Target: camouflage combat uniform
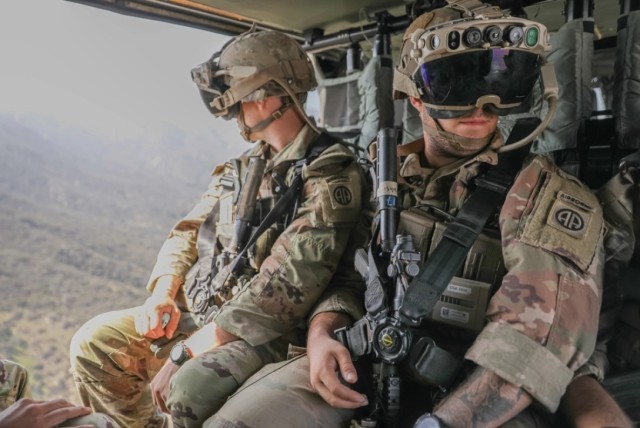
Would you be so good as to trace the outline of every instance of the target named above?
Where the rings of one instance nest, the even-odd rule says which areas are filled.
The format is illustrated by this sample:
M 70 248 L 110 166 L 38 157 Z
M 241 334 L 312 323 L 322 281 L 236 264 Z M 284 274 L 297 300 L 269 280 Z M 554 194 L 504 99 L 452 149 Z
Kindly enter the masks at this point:
M 304 186 L 296 216 L 284 230 L 276 223 L 258 240 L 249 260 L 257 273 L 238 290 L 235 286 L 232 295 L 217 296 L 224 302 L 212 320 L 225 330 L 242 338 L 187 361 L 173 378 L 167 404 L 171 408 L 174 426 L 199 426 L 221 406 L 226 398 L 252 374 L 266 364 L 285 359 L 288 343 L 302 344 L 294 338 L 305 336 L 295 332 L 302 327 L 310 309 L 325 291 L 331 288 L 330 281 L 334 275 L 341 288 L 338 307 L 357 305 L 363 289 L 360 281 L 342 281 L 341 277 L 353 271 L 353 251 L 364 242 L 353 233 L 360 219 L 361 201 L 364 190 L 362 173 L 350 151 L 341 145 L 332 145 L 303 170 Z M 112 415 L 123 425 L 131 428 L 168 426 L 166 418 L 153 404 L 148 384 L 164 363 L 149 351 L 150 340 L 138 335 L 134 328 L 134 315 L 139 308 L 100 315 L 87 323 L 73 338 L 71 353 L 72 371 L 80 394 L 84 403 Z M 158 278 L 164 275 L 184 277 L 197 260 L 196 241 L 199 227 L 214 206 L 220 211 L 216 233 L 223 234 L 234 224 L 230 219 L 236 208 L 225 204 L 233 194 L 221 184 L 222 177 L 230 171 L 230 163 L 216 167 L 211 186 L 198 205 L 174 227 L 162 248 L 147 287 L 152 290 Z M 265 200 L 274 195 L 276 183 L 271 177 L 271 168 L 302 158 L 318 135 L 306 124 L 296 138 L 280 152 L 272 154 L 269 146 L 260 142 L 246 155 L 260 155 L 269 161 L 259 194 Z M 294 172 L 289 168 L 284 175 L 289 184 Z M 243 156 L 240 161 L 246 166 L 247 157 Z
M 601 293 L 603 220 L 599 204 L 588 188 L 556 167 L 545 157 L 529 156 L 508 194 L 499 216 L 499 224 L 505 273 L 490 301 L 486 313 L 487 323 L 470 345 L 459 351 L 468 359 L 527 391 L 546 410 L 554 412 L 575 371 L 585 363 L 594 350 Z M 353 412 L 332 408 L 314 393 L 309 382 L 308 360 L 305 356 L 291 362 L 267 366 L 251 378 L 246 383 L 205 426 L 210 427 L 249 428 L 279 426 L 314 427 L 346 427 Z M 480 162 L 497 163 L 496 148 L 502 144 L 501 138 L 496 138 L 487 149 L 472 158 L 462 159 L 438 170 L 423 167 L 420 160 L 422 149 L 407 156 L 400 170 L 400 193 L 403 209 L 427 202 L 455 216 L 469 195 L 469 184 L 479 171 Z M 564 221 L 572 218 L 583 227 L 573 229 Z M 358 308 L 353 308 L 350 313 L 357 319 Z M 429 396 L 420 396 L 427 407 Z M 446 333 L 447 326 L 441 325 L 440 331 Z M 522 416 L 532 421 L 531 414 Z
M 0 359 L 0 413 L 5 410 L 17 401 L 30 396 L 29 387 L 29 377 L 26 369 L 13 361 Z M 88 415 L 76 418 L 70 419 L 57 426 L 62 427 L 70 427 L 82 425 L 91 425 L 97 428 L 118 428 L 119 426 L 107 416 L 99 413 L 93 413 Z

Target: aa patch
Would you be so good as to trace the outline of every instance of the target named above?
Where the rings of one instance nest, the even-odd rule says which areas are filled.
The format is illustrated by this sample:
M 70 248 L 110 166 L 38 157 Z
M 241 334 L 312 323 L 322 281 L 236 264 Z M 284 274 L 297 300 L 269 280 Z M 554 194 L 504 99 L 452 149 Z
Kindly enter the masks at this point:
M 581 239 L 584 237 L 590 225 L 594 209 L 588 204 L 576 197 L 563 192 L 559 192 L 557 198 L 552 207 L 546 223 L 558 230 L 568 234 L 576 238 Z
M 527 204 L 519 223 L 520 228 L 517 237 L 523 243 L 544 249 L 567 259 L 573 263 L 582 271 L 586 271 L 596 257 L 598 246 L 602 233 L 603 221 L 597 200 L 591 191 L 572 180 L 553 173 L 545 172 L 540 177 L 540 186 L 532 180 L 528 183 L 520 183 L 521 188 L 540 189 L 529 194 Z
M 345 186 L 341 185 L 333 188 L 333 198 L 338 205 L 346 206 L 350 204 L 353 198 L 353 196 L 350 189 Z
M 361 189 L 359 184 L 346 175 L 334 176 L 324 181 L 325 189 L 321 194 L 323 213 L 325 220 L 330 223 L 338 223 L 351 222 L 357 220 L 361 204 Z

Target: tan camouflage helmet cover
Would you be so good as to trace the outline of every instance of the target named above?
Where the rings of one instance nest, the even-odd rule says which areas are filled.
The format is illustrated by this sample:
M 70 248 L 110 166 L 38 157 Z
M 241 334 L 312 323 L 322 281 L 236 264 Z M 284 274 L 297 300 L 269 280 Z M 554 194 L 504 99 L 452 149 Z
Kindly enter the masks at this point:
M 471 26 L 477 26 L 484 27 L 495 24 L 506 25 L 515 24 L 524 28 L 528 26 L 535 26 L 540 36 L 532 46 L 524 46 L 524 42 L 517 46 L 502 42 L 503 47 L 515 49 L 525 49 L 539 54 L 544 57 L 550 48 L 549 38 L 545 27 L 539 23 L 509 16 L 498 7 L 475 0 L 449 0 L 447 6 L 425 13 L 414 20 L 404 33 L 399 62 L 394 70 L 393 89 L 393 99 L 403 99 L 408 96 L 420 98 L 419 90 L 412 79 L 414 74 L 420 65 L 428 61 L 452 55 L 457 55 L 471 50 L 486 49 L 492 47 L 487 44 L 472 49 L 461 43 L 455 49 L 451 49 L 445 41 L 447 33 L 452 30 L 458 30 L 460 34 Z M 439 40 L 437 46 L 433 40 Z
M 219 67 L 229 71 L 227 84 L 233 89 L 237 88 L 242 92 L 252 91 L 242 99 L 249 101 L 257 101 L 270 96 L 289 95 L 282 86 L 288 87 L 295 94 L 308 92 L 317 86 L 312 65 L 307 55 L 296 41 L 285 34 L 274 31 L 248 32 L 238 37 L 224 49 L 220 55 Z M 259 76 L 269 79 L 265 84 L 255 87 L 261 80 Z M 244 85 L 247 89 L 241 90 Z
M 296 41 L 285 34 L 274 31 L 250 31 L 234 38 L 208 61 L 192 71 L 193 80 L 198 86 L 205 102 L 214 115 L 225 116 L 232 107 L 241 101 L 257 101 L 272 96 L 287 96 L 305 99 L 301 95 L 313 89 L 317 85 L 312 65 L 307 55 Z

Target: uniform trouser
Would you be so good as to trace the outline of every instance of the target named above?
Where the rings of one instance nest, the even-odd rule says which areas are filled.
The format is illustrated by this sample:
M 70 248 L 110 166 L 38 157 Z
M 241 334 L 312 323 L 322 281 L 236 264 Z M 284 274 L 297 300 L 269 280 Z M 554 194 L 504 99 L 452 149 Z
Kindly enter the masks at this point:
M 238 340 L 202 354 L 186 362 L 172 379 L 170 392 L 167 400 L 167 404 L 171 411 L 172 420 L 175 428 L 190 428 L 201 427 L 205 420 L 215 414 L 230 396 L 252 375 L 267 364 L 283 360 L 286 356 L 287 347 L 285 342 L 275 341 L 269 344 L 254 347 L 243 341 Z
M 29 397 L 29 377 L 26 369 L 17 363 L 7 360 L 0 360 L 0 413 L 9 407 L 17 401 L 21 399 Z M 81 425 L 91 425 L 97 428 L 120 428 L 115 422 L 105 415 L 95 413 L 77 418 L 70 419 L 58 425 L 60 427 L 71 427 Z
M 350 423 L 356 411 L 333 408 L 314 392 L 309 380 L 309 361 L 305 354 L 293 359 L 279 363 L 267 365 L 246 381 L 244 385 L 232 396 L 216 414 L 204 423 L 203 428 L 278 428 L 285 427 L 308 428 L 347 428 L 354 425 Z M 550 415 L 542 414 L 540 410 L 530 407 L 512 420 L 502 426 L 502 428 L 548 428 L 552 426 L 549 420 Z
M 313 389 L 309 380 L 309 361 L 305 354 L 280 363 L 267 365 L 246 381 L 242 386 L 224 405 L 216 414 L 204 423 L 203 428 L 280 428 L 284 427 L 313 428 L 347 427 L 355 411 L 332 408 Z
M 81 400 L 93 409 L 111 415 L 121 426 L 129 428 L 159 428 L 171 426 L 169 417 L 153 404 L 149 383 L 167 360 L 156 358 L 150 349 L 151 340 L 143 337 L 135 331 L 134 316 L 141 308 L 130 309 L 102 314 L 87 322 L 74 336 L 71 343 L 71 368 Z M 176 427 L 199 427 L 205 419 L 214 414 L 227 398 L 250 376 L 266 364 L 284 359 L 287 347 L 278 341 L 254 348 L 243 341 L 236 341 L 207 352 L 185 363 L 171 379 L 171 389 L 167 401 Z

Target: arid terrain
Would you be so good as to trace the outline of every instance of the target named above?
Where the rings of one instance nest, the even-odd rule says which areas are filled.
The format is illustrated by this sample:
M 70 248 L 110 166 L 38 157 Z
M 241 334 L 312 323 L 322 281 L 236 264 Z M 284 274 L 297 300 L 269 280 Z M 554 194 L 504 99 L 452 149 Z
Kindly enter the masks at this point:
M 68 343 L 75 330 L 85 321 L 98 313 L 142 303 L 146 297 L 145 284 L 159 248 L 172 224 L 190 209 L 205 189 L 211 169 L 229 153 L 229 143 L 198 140 L 177 130 L 164 129 L 156 141 L 104 141 L 88 132 L 70 129 L 45 118 L 0 116 L 0 323 L 0 356 L 18 361 L 30 369 L 33 395 L 37 398 L 61 397 L 77 401 L 68 369 Z

